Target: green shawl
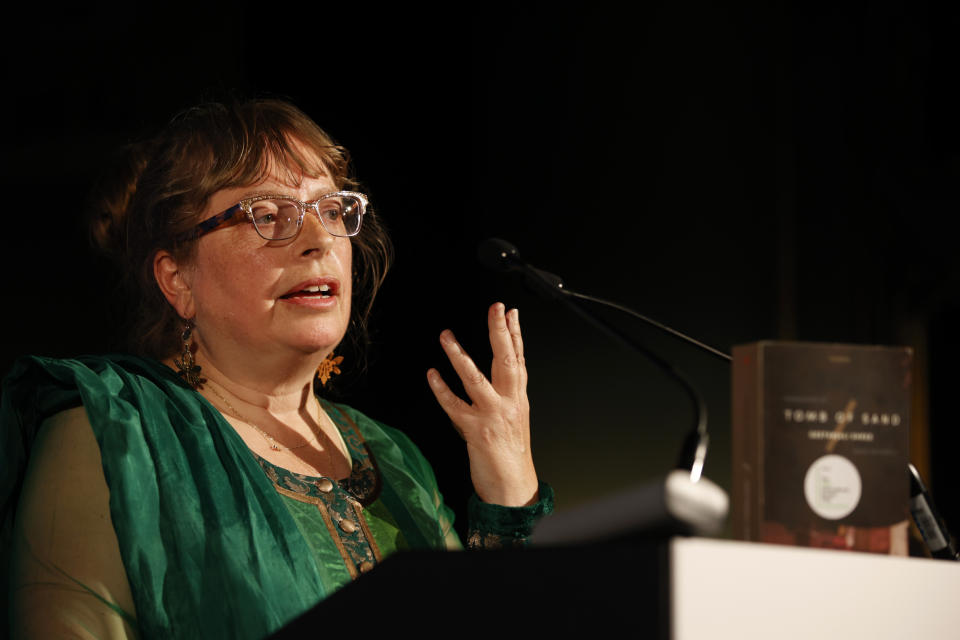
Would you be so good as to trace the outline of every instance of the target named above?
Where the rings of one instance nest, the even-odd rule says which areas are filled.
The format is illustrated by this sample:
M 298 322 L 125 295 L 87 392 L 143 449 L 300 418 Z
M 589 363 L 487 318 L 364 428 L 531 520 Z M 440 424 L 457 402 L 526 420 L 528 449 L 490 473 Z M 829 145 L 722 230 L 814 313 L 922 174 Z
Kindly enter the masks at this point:
M 315 559 L 286 506 L 239 436 L 216 409 L 160 362 L 124 355 L 61 360 L 31 357 L 19 359 L 5 380 L 0 413 L 0 527 L 0 544 L 8 550 L 16 502 L 33 439 L 43 420 L 63 410 L 83 404 L 100 447 L 105 477 L 110 491 L 110 510 L 135 603 L 139 627 L 143 637 L 262 638 L 319 602 L 326 594 Z M 381 497 L 412 548 L 443 548 L 445 539 L 439 523 L 453 516 L 441 503 L 432 469 L 406 436 L 345 406 L 339 407 L 356 422 L 376 460 L 384 483 Z M 7 573 L 7 557 L 0 568 Z

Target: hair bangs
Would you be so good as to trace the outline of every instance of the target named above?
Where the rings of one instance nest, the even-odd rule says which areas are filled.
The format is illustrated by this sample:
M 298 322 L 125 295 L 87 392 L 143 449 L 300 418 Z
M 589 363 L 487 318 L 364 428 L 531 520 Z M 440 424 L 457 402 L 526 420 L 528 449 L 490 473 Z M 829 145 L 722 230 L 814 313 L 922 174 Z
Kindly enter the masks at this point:
M 220 189 L 256 185 L 275 175 L 288 184 L 295 187 L 299 186 L 305 176 L 313 178 L 329 177 L 338 190 L 355 186 L 355 182 L 348 177 L 349 163 L 347 151 L 334 143 L 318 129 L 313 131 L 290 127 L 271 126 L 259 131 L 250 132 L 251 136 L 238 144 L 230 144 L 214 151 L 213 160 L 215 166 L 202 168 L 198 175 L 206 175 L 209 179 L 203 190 L 204 202 Z M 195 203 L 202 207 L 205 203 Z

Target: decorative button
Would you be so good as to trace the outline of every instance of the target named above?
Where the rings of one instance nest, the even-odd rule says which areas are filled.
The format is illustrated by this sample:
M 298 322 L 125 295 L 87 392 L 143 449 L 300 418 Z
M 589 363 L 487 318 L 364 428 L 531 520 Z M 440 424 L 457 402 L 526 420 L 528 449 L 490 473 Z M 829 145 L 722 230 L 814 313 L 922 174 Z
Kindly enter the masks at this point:
M 333 483 L 329 478 L 323 477 L 315 483 L 317 487 L 321 492 L 328 493 L 333 489 Z
M 349 534 L 355 532 L 357 528 L 356 524 L 352 521 L 348 519 L 341 519 L 338 524 L 343 531 Z
M 359 566 L 359 572 L 364 573 L 370 570 L 374 567 L 373 563 L 366 561 L 362 561 Z

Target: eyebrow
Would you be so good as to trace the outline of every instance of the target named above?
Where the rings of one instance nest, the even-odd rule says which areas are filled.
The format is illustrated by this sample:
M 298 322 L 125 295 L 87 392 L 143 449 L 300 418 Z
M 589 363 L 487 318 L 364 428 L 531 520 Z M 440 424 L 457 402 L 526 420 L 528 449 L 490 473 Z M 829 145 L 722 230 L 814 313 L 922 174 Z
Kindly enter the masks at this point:
M 266 196 L 287 198 L 299 201 L 299 197 L 292 195 L 267 191 L 253 191 L 246 193 L 238 199 L 238 202 L 247 199 Z M 324 191 L 318 195 L 314 195 L 311 199 L 302 202 L 313 202 L 327 195 L 341 191 L 340 189 L 332 189 L 334 190 Z

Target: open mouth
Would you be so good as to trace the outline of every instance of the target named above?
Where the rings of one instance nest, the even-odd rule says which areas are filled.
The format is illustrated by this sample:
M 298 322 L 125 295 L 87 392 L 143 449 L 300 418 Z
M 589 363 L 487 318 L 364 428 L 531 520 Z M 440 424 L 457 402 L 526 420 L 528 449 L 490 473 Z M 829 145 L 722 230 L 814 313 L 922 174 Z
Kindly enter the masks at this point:
M 328 283 L 310 285 L 299 288 L 281 296 L 281 299 L 287 299 L 297 297 L 306 297 L 329 298 L 336 295 L 336 286 Z

